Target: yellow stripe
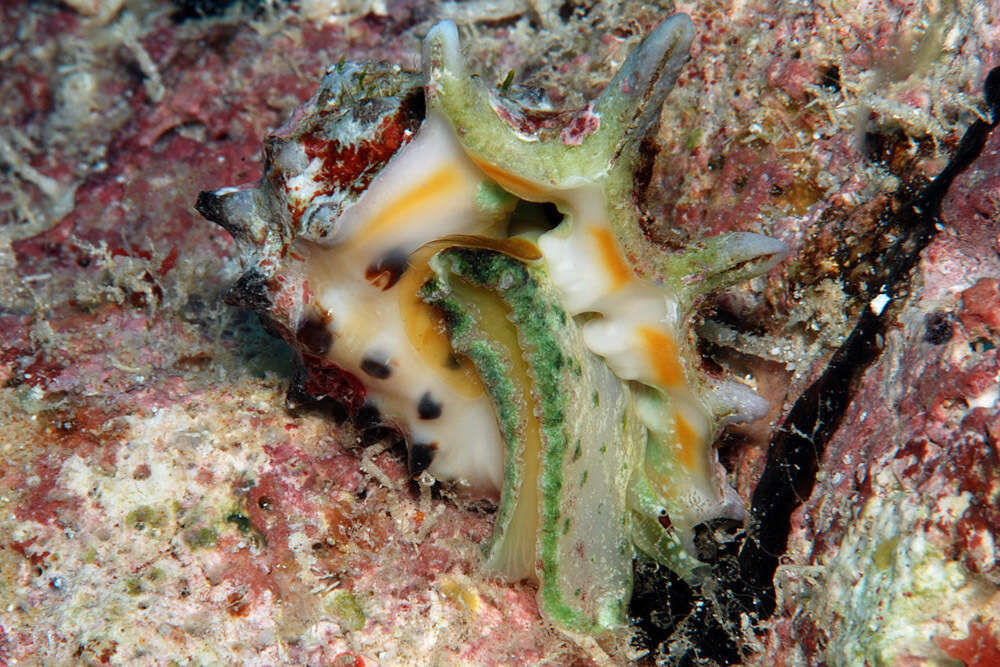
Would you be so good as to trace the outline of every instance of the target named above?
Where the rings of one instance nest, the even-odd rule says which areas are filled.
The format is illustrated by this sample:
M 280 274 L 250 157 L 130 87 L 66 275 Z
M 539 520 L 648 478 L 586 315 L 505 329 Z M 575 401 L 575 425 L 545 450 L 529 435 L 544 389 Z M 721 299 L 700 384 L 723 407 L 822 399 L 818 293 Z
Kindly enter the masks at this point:
M 489 163 L 470 156 L 473 162 L 490 178 L 502 187 L 518 197 L 535 201 L 539 200 L 544 195 L 545 191 L 540 185 L 511 173 Z
M 434 172 L 425 180 L 419 182 L 400 194 L 377 212 L 359 231 L 359 240 L 369 240 L 382 235 L 400 225 L 410 224 L 419 212 L 437 202 L 441 202 L 456 196 L 464 180 L 455 164 L 447 164 Z
M 471 360 L 465 357 L 456 358 L 447 335 L 443 317 L 438 310 L 423 302 L 418 295 L 419 289 L 434 274 L 427 263 L 434 250 L 426 246 L 410 255 L 410 267 L 395 287 L 399 295 L 399 310 L 404 328 L 410 343 L 417 354 L 433 368 L 439 369 L 442 377 L 454 391 L 465 397 L 474 398 L 482 395 L 485 390 Z M 450 361 L 458 361 L 458 366 L 451 365 Z
M 697 462 L 697 455 L 701 449 L 701 439 L 693 426 L 676 410 L 674 414 L 675 424 L 675 434 L 679 446 L 678 457 L 678 461 L 686 468 L 690 471 L 695 470 Z

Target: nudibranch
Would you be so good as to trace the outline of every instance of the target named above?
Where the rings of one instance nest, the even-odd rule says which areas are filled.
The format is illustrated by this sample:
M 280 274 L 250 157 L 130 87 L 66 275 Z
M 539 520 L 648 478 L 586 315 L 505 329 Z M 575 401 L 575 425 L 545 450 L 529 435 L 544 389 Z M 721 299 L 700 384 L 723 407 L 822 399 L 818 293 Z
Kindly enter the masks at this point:
M 718 518 L 743 519 L 743 503 L 727 485 L 712 444 L 725 422 L 757 419 L 767 410 L 763 399 L 743 384 L 704 372 L 690 325 L 694 305 L 707 293 L 761 275 L 785 255 L 783 243 L 748 232 L 707 238 L 680 252 L 666 252 L 643 234 L 645 186 L 661 107 L 687 56 L 693 29 L 687 16 L 677 14 L 661 24 L 635 50 L 598 98 L 579 111 L 558 113 L 524 108 L 509 92 L 489 88 L 464 65 L 455 24 L 441 22 L 424 38 L 422 74 L 384 63 L 339 63 L 329 69 L 316 94 L 265 142 L 265 176 L 258 184 L 201 193 L 196 208 L 233 234 L 245 272 L 231 292 L 233 300 L 257 311 L 298 352 L 305 370 L 304 391 L 337 399 L 364 422 L 392 426 L 407 439 L 410 470 L 482 494 L 500 494 L 493 535 L 483 549 L 486 568 L 511 579 L 536 581 L 540 611 L 565 630 L 595 634 L 625 624 L 636 548 L 688 578 L 699 575 L 693 540 L 696 525 Z

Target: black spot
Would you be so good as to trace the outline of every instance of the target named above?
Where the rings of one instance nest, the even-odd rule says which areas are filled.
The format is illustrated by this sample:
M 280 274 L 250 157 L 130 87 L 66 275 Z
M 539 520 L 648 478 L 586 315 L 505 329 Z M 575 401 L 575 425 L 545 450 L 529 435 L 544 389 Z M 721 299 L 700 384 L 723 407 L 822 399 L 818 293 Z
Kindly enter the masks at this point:
M 405 272 L 408 267 L 408 254 L 401 248 L 394 248 L 378 258 L 365 269 L 365 278 L 374 285 L 383 289 L 387 290 L 394 286 Z
M 937 311 L 928 314 L 925 318 L 925 327 L 924 340 L 934 345 L 939 345 L 949 341 L 952 335 L 952 327 L 950 315 L 946 312 Z
M 314 317 L 307 317 L 299 326 L 296 335 L 307 351 L 318 356 L 325 356 L 331 346 L 333 341 L 333 337 L 325 322 L 318 318 Z
M 442 413 L 442 407 L 440 403 L 433 399 L 432 394 L 428 391 L 421 396 L 417 409 L 420 419 L 425 420 L 433 420 L 439 418 Z
M 366 356 L 361 363 L 361 369 L 368 375 L 377 379 L 386 379 L 391 376 L 392 370 L 386 361 L 382 361 Z
M 379 410 L 374 404 L 365 402 L 358 411 L 354 420 L 357 427 L 361 430 L 366 430 L 377 426 L 381 424 L 381 415 Z
M 820 76 L 820 85 L 833 91 L 838 92 L 841 90 L 841 79 L 839 66 L 835 65 L 831 65 L 823 70 Z
M 438 446 L 437 442 L 425 443 L 418 443 L 411 444 L 409 451 L 409 470 L 412 476 L 417 477 L 428 468 L 432 461 L 436 453 Z

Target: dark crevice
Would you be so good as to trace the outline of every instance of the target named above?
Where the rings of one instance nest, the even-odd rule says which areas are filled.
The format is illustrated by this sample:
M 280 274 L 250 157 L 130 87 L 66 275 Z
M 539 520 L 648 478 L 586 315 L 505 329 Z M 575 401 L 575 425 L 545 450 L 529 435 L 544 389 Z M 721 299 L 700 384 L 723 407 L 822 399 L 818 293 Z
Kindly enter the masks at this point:
M 840 92 L 841 88 L 841 75 L 839 67 L 835 64 L 827 67 L 820 73 L 820 85 L 835 92 Z
M 192 20 L 223 17 L 230 13 L 234 16 L 245 14 L 253 15 L 265 10 L 267 6 L 264 0 L 171 0 L 171 4 L 175 9 L 171 16 L 174 22 L 179 23 Z M 280 4 L 285 4 L 288 0 L 279 0 Z
M 821 377 L 803 392 L 773 435 L 764 471 L 752 495 L 750 524 L 746 534 L 718 551 L 723 555 L 712 565 L 713 575 L 705 586 L 693 589 L 674 576 L 643 562 L 636 563 L 637 589 L 630 608 L 646 645 L 658 649 L 656 657 L 674 664 L 734 664 L 746 656 L 739 631 L 741 617 L 744 612 L 760 622 L 774 614 L 776 603 L 774 574 L 787 546 L 793 511 L 810 496 L 825 447 L 838 428 L 860 379 L 880 355 L 882 338 L 894 310 L 888 308 L 875 312 L 866 306 L 851 334 L 831 359 Z M 884 255 L 885 273 L 868 287 L 868 300 L 881 293 L 893 298 L 906 295 L 910 274 L 939 227 L 942 202 L 953 181 L 980 155 L 990 133 L 1000 119 L 1000 68 L 992 69 L 984 85 L 984 96 L 992 114 L 992 124 L 978 119 L 967 130 L 953 156 L 941 173 L 915 196 L 897 195 L 906 204 L 884 213 L 886 225 L 904 232 Z

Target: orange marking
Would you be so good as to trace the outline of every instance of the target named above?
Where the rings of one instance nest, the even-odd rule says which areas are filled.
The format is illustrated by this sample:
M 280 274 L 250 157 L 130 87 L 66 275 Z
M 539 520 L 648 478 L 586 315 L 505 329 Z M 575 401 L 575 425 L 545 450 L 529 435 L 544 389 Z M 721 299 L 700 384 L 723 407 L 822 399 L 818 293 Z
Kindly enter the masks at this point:
M 445 200 L 455 196 L 463 181 L 456 165 L 448 164 L 433 172 L 430 176 L 399 195 L 373 216 L 359 231 L 359 237 L 369 239 L 379 236 L 399 225 L 410 223 L 415 214 L 437 201 Z
M 678 457 L 680 463 L 689 470 L 694 470 L 696 466 L 696 457 L 701 448 L 701 440 L 695 428 L 676 410 L 674 414 L 675 424 L 675 432 L 678 443 L 680 447 Z
M 664 387 L 675 387 L 682 386 L 685 381 L 684 374 L 679 359 L 677 345 L 672 336 L 659 330 L 647 327 L 640 327 L 638 331 L 648 359 L 651 363 L 656 380 Z
M 612 282 L 612 289 L 617 289 L 632 279 L 633 273 L 620 252 L 615 238 L 609 230 L 601 227 L 590 227 L 588 230 L 599 248 L 600 254 Z
M 399 310 L 407 336 L 415 352 L 432 367 L 439 368 L 445 381 L 460 395 L 471 398 L 481 396 L 485 390 L 471 360 L 465 357 L 455 359 L 442 315 L 434 308 L 421 300 L 418 295 L 419 288 L 433 275 L 427 261 L 436 250 L 428 245 L 418 250 L 410 256 L 411 267 L 398 282 Z
M 538 184 L 518 176 L 489 163 L 470 156 L 472 160 L 481 171 L 503 188 L 520 197 L 532 200 L 537 200 L 543 196 L 544 190 Z
M 479 397 L 485 390 L 472 361 L 466 357 L 455 358 L 447 333 L 443 317 L 438 310 L 422 301 L 418 295 L 421 286 L 434 275 L 428 264 L 429 259 L 438 252 L 453 247 L 485 248 L 510 255 L 526 261 L 537 261 L 543 256 L 534 244 L 524 239 L 496 239 L 466 235 L 450 235 L 427 243 L 412 253 L 409 258 L 410 268 L 399 281 L 399 309 L 408 338 L 415 351 L 428 363 L 441 369 L 442 375 L 457 392 L 466 397 Z

